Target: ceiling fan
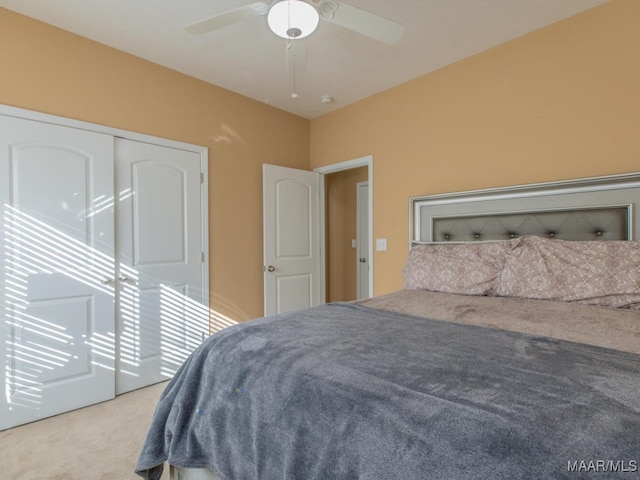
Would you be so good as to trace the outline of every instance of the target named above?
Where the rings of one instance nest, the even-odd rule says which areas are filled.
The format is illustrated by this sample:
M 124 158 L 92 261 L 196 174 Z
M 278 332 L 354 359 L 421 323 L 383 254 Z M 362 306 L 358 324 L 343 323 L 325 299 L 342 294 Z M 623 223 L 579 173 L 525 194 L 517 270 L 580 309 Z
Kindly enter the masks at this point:
M 258 16 L 267 15 L 269 27 L 278 35 L 291 40 L 302 38 L 312 32 L 316 27 L 320 18 L 342 27 L 390 45 L 396 44 L 403 37 L 405 26 L 396 22 L 344 3 L 331 0 L 274 0 L 270 2 L 255 2 L 191 24 L 184 27 L 187 32 L 193 35 L 202 35 Z M 309 25 L 304 23 L 307 13 L 311 18 Z M 278 19 L 284 22 L 278 27 Z

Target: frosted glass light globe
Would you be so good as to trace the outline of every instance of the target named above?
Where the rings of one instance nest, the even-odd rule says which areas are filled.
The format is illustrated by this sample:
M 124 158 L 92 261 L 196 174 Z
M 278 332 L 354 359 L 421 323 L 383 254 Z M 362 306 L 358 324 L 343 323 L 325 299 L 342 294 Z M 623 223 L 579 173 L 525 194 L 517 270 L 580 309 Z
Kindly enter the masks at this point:
M 267 20 L 270 28 L 276 35 L 286 39 L 297 39 L 306 37 L 316 29 L 319 21 L 319 15 L 316 9 L 310 4 L 300 0 L 283 0 L 273 5 L 268 14 Z

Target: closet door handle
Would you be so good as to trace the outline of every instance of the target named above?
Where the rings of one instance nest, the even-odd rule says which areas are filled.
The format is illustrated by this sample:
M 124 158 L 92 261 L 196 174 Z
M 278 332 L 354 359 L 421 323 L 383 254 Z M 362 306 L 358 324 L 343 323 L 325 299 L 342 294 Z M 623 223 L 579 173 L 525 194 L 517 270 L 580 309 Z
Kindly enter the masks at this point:
M 267 271 L 269 272 L 273 272 L 275 271 L 275 267 L 271 265 L 267 267 Z
M 113 283 L 113 279 L 109 277 L 105 277 L 99 280 L 102 285 L 109 285 Z
M 135 280 L 124 274 L 120 274 L 118 278 L 120 282 L 125 283 L 132 285 L 135 285 Z

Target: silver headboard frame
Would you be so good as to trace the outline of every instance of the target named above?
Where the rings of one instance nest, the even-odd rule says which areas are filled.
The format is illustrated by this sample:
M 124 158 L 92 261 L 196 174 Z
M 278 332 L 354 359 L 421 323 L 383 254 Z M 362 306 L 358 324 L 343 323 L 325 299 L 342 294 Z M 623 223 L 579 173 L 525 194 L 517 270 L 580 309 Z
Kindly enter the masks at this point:
M 410 197 L 410 243 L 459 242 L 507 239 L 525 235 L 537 235 L 570 240 L 631 240 L 640 238 L 640 173 L 627 174 L 534 184 L 414 197 Z

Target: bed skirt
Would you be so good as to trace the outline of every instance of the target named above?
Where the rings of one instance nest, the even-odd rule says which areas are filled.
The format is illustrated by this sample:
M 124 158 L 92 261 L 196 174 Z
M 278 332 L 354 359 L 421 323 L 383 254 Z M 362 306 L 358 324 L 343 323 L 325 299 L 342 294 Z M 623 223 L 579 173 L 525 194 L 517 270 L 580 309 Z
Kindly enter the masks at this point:
M 172 465 L 170 468 L 170 480 L 219 480 L 218 476 L 210 470 L 198 468 L 186 468 L 176 467 Z

